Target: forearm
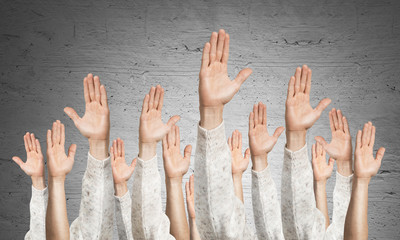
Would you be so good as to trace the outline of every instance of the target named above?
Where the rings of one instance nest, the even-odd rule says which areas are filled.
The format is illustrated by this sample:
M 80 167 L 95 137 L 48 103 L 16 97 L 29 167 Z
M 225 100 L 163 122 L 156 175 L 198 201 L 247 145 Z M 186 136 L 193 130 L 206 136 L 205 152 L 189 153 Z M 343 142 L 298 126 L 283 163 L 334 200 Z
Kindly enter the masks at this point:
M 32 175 L 31 179 L 32 181 L 32 185 L 35 189 L 40 190 L 41 190 L 45 189 L 46 185 L 45 182 L 45 178 L 44 176 L 40 177 L 33 177 Z
M 206 107 L 200 106 L 200 126 L 208 130 L 213 129 L 220 125 L 222 123 L 223 119 L 223 106 L 211 107 Z
M 351 198 L 346 218 L 345 224 L 344 239 L 368 239 L 368 187 L 370 179 L 359 179 L 355 177 L 353 180 L 353 185 Z
M 293 131 L 287 130 L 286 133 L 286 148 L 292 151 L 296 151 L 301 149 L 306 143 L 306 136 L 307 132 L 306 130 L 302 131 Z
M 243 204 L 244 202 L 243 196 L 242 179 L 242 173 L 237 173 L 239 174 L 233 174 L 232 176 L 234 187 L 234 189 L 236 197 L 240 199 Z
M 184 202 L 182 187 L 182 178 L 173 178 L 171 179 L 167 177 L 165 178 L 167 194 L 166 213 L 170 220 L 170 231 L 171 235 L 175 237 L 175 239 L 179 240 L 180 239 L 184 240 L 189 239 L 189 229 L 186 217 Z
M 114 188 L 115 196 L 120 197 L 124 196 L 128 191 L 127 184 L 127 182 L 123 182 L 125 183 L 121 183 L 115 184 L 114 182 Z
M 194 218 L 189 217 L 190 234 L 190 240 L 201 240 L 200 235 L 198 231 L 196 223 Z
M 95 159 L 102 160 L 106 159 L 109 155 L 109 140 L 108 138 L 104 140 L 93 140 L 89 139 L 89 141 L 90 153 Z
M 139 158 L 145 161 L 152 159 L 156 154 L 156 152 L 157 142 L 145 143 L 139 140 Z
M 46 239 L 69 239 L 69 226 L 67 214 L 65 194 L 64 184 L 65 182 L 65 178 L 59 178 L 57 179 L 49 177 L 49 196 L 47 212 L 46 217 Z
M 336 161 L 337 165 L 337 170 L 341 175 L 346 177 L 350 176 L 353 172 L 352 165 L 352 159 L 350 158 L 349 160 L 343 161 Z
M 330 220 L 329 219 L 328 208 L 327 204 L 326 187 L 326 180 L 322 180 L 324 181 L 314 181 L 314 191 L 316 203 L 317 208 L 322 212 L 325 218 L 325 228 L 328 228 Z

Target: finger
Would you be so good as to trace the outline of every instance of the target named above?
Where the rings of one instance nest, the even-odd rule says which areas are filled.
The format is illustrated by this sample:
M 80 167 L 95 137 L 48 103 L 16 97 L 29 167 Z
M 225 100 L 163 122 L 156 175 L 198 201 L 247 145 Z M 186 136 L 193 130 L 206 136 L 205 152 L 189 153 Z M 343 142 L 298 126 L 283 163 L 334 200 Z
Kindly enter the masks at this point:
M 348 122 L 346 117 L 343 117 L 344 131 L 345 133 L 350 135 L 350 132 Z
M 190 162 L 191 153 L 192 151 L 192 147 L 191 145 L 187 145 L 184 150 L 184 158 L 188 160 Z
M 162 87 L 161 90 L 158 106 L 157 109 L 158 111 L 162 111 L 164 96 L 164 90 Z
M 111 162 L 115 161 L 114 147 L 112 145 L 110 148 L 110 152 Z M 113 144 L 114 146 L 114 141 Z
M 258 123 L 258 113 L 259 115 L 258 108 L 258 104 L 256 104 L 253 106 L 254 118 L 254 125 L 256 126 Z
M 158 107 L 159 102 L 161 94 L 161 89 L 162 89 L 160 85 L 157 85 L 156 88 L 155 96 L 154 101 L 154 108 L 157 109 Z
M 335 131 L 338 130 L 339 130 L 338 117 L 337 112 L 335 108 L 333 108 L 332 111 L 333 122 L 334 122 Z
M 362 146 L 362 131 L 360 130 L 358 130 L 356 138 L 356 149 L 359 148 L 363 147 Z
M 173 125 L 171 128 L 171 129 L 168 134 L 169 142 L 169 146 L 175 146 L 175 131 L 176 125 Z
M 264 110 L 262 102 L 259 102 L 258 107 L 258 123 L 261 124 L 262 124 L 263 117 L 264 113 Z
M 343 120 L 343 116 L 341 110 L 337 110 L 338 124 L 339 129 L 342 131 L 344 131 Z
M 94 79 L 94 85 L 95 95 L 95 99 L 99 104 L 101 99 L 100 90 L 100 81 L 98 76 L 95 76 Z
M 174 115 L 176 116 L 172 116 L 167 123 L 168 131 L 170 131 L 171 127 L 177 123 L 180 119 L 180 116 L 178 115 Z
M 320 151 L 321 147 L 321 146 L 317 141 L 316 146 L 316 154 L 318 157 L 321 153 L 321 149 Z
M 56 143 L 60 144 L 61 142 L 61 123 L 58 119 L 56 122 L 57 122 L 57 133 L 56 138 L 57 136 L 57 141 Z
M 57 144 L 58 143 L 57 139 L 58 141 L 57 134 L 58 134 L 57 123 L 55 122 L 53 123 L 52 132 L 52 141 L 53 145 Z
M 319 144 L 325 148 L 328 144 L 324 138 L 320 136 L 316 136 L 315 139 Z
M 70 160 L 74 160 L 74 159 L 76 152 L 77 145 L 75 144 L 71 144 L 71 145 L 68 150 L 68 157 Z
M 21 169 L 24 163 L 19 157 L 15 156 L 13 156 L 12 159 L 15 163 L 19 165 L 19 166 Z
M 375 134 L 376 130 L 375 126 L 372 126 L 371 130 L 371 134 L 370 139 L 369 146 L 373 147 L 374 146 L 375 138 Z
M 310 95 L 311 85 L 311 81 L 312 73 L 311 69 L 308 69 L 307 79 L 306 83 L 305 92 L 307 95 Z
M 312 144 L 312 156 L 313 160 L 312 158 L 313 161 L 316 160 L 316 148 L 315 144 Z
M 329 112 L 329 116 L 330 126 L 332 134 L 336 131 L 335 129 L 333 117 L 333 109 Z
M 234 81 L 236 85 L 236 87 L 238 91 L 240 87 L 247 78 L 251 75 L 252 71 L 250 68 L 246 68 L 242 70 L 241 70 L 236 77 Z
M 376 160 L 380 162 L 379 163 L 380 165 L 383 158 L 385 152 L 385 148 L 382 147 L 378 149 L 376 156 Z
M 37 151 L 36 144 L 36 140 L 34 134 L 32 133 L 30 134 L 30 138 L 32 145 L 32 151 L 33 149 L 36 153 Z
M 238 147 L 241 151 L 242 147 L 242 136 L 241 132 L 238 132 L 238 139 L 239 147 Z
M 214 62 L 216 59 L 217 39 L 218 41 L 218 33 L 214 32 L 213 32 L 210 39 L 211 48 L 210 53 L 210 64 Z
M 121 144 L 121 156 L 124 157 L 125 157 L 125 150 L 124 141 L 121 139 L 120 138 Z
M 75 126 L 80 119 L 79 115 L 78 115 L 74 109 L 69 107 L 65 107 L 64 110 L 64 111 L 70 118 L 70 119 L 74 122 Z
M 308 72 L 308 67 L 305 65 L 303 65 L 302 70 L 300 84 L 300 92 L 305 92 L 306 85 Z
M 232 139 L 232 143 L 233 149 L 236 149 L 238 145 L 237 138 L 237 132 L 235 131 L 237 131 L 236 129 L 233 133 Z
M 113 139 L 112 146 L 111 150 L 114 156 L 115 159 L 117 156 L 117 144 L 115 139 L 114 141 Z
M 176 126 L 175 129 L 175 144 L 178 148 L 179 150 L 180 148 L 180 130 L 178 126 Z
M 284 127 L 280 126 L 282 127 L 278 127 L 275 131 L 273 135 L 274 137 L 279 138 L 279 137 L 282 133 L 284 131 Z
M 236 136 L 236 141 L 237 145 L 236 147 L 238 150 L 240 145 L 239 142 L 239 134 L 240 134 L 238 130 L 236 130 L 236 134 L 235 138 Z
M 267 123 L 267 111 L 266 106 L 267 105 L 263 104 L 263 117 L 262 121 L 263 125 L 265 125 L 266 127 Z
M 145 113 L 147 113 L 149 109 L 149 94 L 146 94 L 146 95 L 143 101 L 142 110 L 142 114 Z
M 254 113 L 252 112 L 250 112 L 249 117 L 249 131 L 254 128 L 255 125 L 254 120 Z
M 301 74 L 302 69 L 299 67 L 297 67 L 295 73 L 295 94 L 299 93 L 300 91 Z
M 224 45 L 225 39 L 225 31 L 222 29 L 219 30 L 219 31 L 217 43 L 216 60 L 217 61 L 221 61 L 222 56 L 223 52 Z
M 149 94 L 150 98 L 149 103 L 149 110 L 153 109 L 154 107 L 154 101 L 156 88 L 155 87 L 151 87 L 150 93 Z
M 370 129 L 369 123 L 366 123 L 364 126 L 362 140 L 362 145 L 364 146 L 368 146 L 370 138 L 370 132 L 369 127 Z
M 37 150 L 37 151 L 41 156 L 42 154 L 41 147 L 40 143 L 38 139 L 36 139 L 35 142 Z
M 87 78 L 87 80 L 89 91 L 90 101 L 95 101 L 95 90 L 93 76 L 92 74 L 89 74 Z
M 229 56 L 229 45 L 230 39 L 229 34 L 226 34 L 225 37 L 225 41 L 223 50 L 222 63 L 227 64 Z
M 250 156 L 250 150 L 248 147 L 245 152 L 244 157 L 246 160 L 247 162 L 249 160 Z
M 335 160 L 333 158 L 329 158 L 329 160 L 328 165 L 330 170 L 333 170 Z
M 163 151 L 164 151 L 168 149 L 168 142 L 167 138 L 168 134 L 167 134 L 163 137 L 162 142 Z
M 121 157 L 122 156 L 122 152 L 121 139 L 119 138 L 117 138 L 117 148 L 118 156 Z
M 233 150 L 232 141 L 232 137 L 229 137 L 228 140 L 228 145 L 230 150 L 232 151 Z
M 371 136 L 372 128 L 372 123 L 370 122 L 368 122 L 368 129 L 367 133 L 366 144 L 369 145 Z
M 30 147 L 28 141 L 29 132 L 28 132 L 24 135 L 23 139 L 24 137 L 24 143 L 25 149 L 27 153 L 30 152 Z
M 32 142 L 31 135 L 32 134 L 28 133 L 27 132 L 26 139 L 28 146 L 29 151 L 33 151 L 33 146 Z
M 314 110 L 318 113 L 318 118 L 321 114 L 331 102 L 331 99 L 327 98 L 326 98 L 322 100 L 321 100 L 317 106 Z
M 201 67 L 202 69 L 205 68 L 209 66 L 210 58 L 209 59 L 210 51 L 210 44 L 208 41 L 204 46 L 203 50 L 202 59 Z
M 51 148 L 53 144 L 52 143 L 52 132 L 51 130 L 47 130 L 47 149 Z
M 291 76 L 288 86 L 287 98 L 289 99 L 290 98 L 294 96 L 295 88 L 295 77 L 293 76 Z
M 104 85 L 102 85 L 100 86 L 101 104 L 103 106 L 108 106 L 107 93 Z
M 89 90 L 88 81 L 87 77 L 85 77 L 83 82 L 84 88 L 84 95 L 85 103 L 88 104 L 91 102 L 90 99 Z
M 65 144 L 65 128 L 64 124 L 60 124 L 60 143 L 63 147 Z

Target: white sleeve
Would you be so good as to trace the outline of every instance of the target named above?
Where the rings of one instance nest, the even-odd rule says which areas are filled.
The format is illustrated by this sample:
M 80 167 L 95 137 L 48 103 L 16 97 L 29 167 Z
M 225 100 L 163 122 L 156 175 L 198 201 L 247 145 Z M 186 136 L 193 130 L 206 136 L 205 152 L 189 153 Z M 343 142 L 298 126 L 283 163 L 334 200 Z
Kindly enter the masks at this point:
M 25 240 L 46 240 L 46 231 L 45 227 L 46 215 L 48 199 L 48 189 L 47 187 L 42 190 L 38 190 L 32 186 L 32 195 L 30 203 L 30 229 L 25 236 Z
M 131 211 L 131 200 L 132 202 L 130 195 L 129 190 L 121 197 L 115 196 L 115 212 L 116 222 L 118 233 L 118 238 L 121 240 L 133 240 L 132 232 Z

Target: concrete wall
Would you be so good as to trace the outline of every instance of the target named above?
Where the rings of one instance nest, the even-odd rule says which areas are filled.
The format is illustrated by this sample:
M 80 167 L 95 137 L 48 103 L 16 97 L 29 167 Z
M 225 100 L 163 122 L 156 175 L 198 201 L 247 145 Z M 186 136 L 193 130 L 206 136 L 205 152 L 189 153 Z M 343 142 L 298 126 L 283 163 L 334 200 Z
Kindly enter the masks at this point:
M 394 239 L 400 236 L 399 220 L 400 216 L 400 173 L 399 169 L 400 141 L 399 117 L 400 87 L 399 79 L 400 71 L 400 2 L 395 0 L 375 1 L 354 0 L 330 1 L 302 1 L 254 0 L 245 2 L 240 0 L 210 1 L 179 0 L 137 1 L 53 1 L 49 0 L 27 1 L 3 0 L 0 4 L 0 115 L 0 230 L 2 239 L 22 239 L 29 226 L 30 179 L 10 160 L 13 155 L 25 157 L 22 135 L 27 131 L 35 132 L 45 149 L 45 133 L 55 119 L 59 119 L 67 125 L 67 144 L 76 143 L 78 147 L 74 168 L 67 178 L 66 188 L 68 215 L 70 222 L 78 216 L 81 191 L 81 180 L 86 167 L 87 141 L 63 113 L 64 106 L 73 106 L 80 114 L 84 111 L 82 79 L 89 72 L 99 75 L 108 92 L 111 115 L 111 138 L 120 137 L 126 141 L 128 161 L 138 154 L 138 121 L 143 97 L 151 85 L 160 84 L 166 89 L 163 117 L 164 121 L 176 113 L 182 116 L 180 123 L 182 144 L 195 144 L 199 117 L 197 88 L 202 48 L 212 32 L 224 27 L 231 37 L 231 50 L 228 72 L 234 77 L 242 67 L 251 67 L 254 72 L 231 102 L 226 106 L 225 115 L 227 135 L 237 128 L 246 136 L 248 116 L 254 103 L 261 100 L 267 104 L 270 131 L 284 123 L 284 106 L 287 84 L 297 65 L 308 64 L 313 70 L 312 103 L 315 107 L 321 98 L 330 97 L 333 101 L 330 107 L 340 108 L 349 119 L 352 135 L 369 119 L 377 126 L 376 149 L 382 145 L 387 149 L 381 169 L 370 185 L 369 206 L 370 239 Z M 279 190 L 285 139 L 283 135 L 270 155 L 269 161 L 274 178 Z M 331 139 L 327 110 L 307 135 L 310 147 L 314 136 L 319 135 Z M 251 200 L 251 179 L 250 166 L 243 178 L 246 210 L 249 223 L 254 227 Z M 331 215 L 334 174 L 328 183 L 328 200 Z M 194 171 L 193 156 L 190 170 L 185 179 Z M 159 158 L 160 173 L 164 176 L 162 162 Z M 163 200 L 165 205 L 165 186 L 163 186 Z M 161 145 L 157 151 L 161 157 Z M 249 143 L 245 137 L 244 146 Z

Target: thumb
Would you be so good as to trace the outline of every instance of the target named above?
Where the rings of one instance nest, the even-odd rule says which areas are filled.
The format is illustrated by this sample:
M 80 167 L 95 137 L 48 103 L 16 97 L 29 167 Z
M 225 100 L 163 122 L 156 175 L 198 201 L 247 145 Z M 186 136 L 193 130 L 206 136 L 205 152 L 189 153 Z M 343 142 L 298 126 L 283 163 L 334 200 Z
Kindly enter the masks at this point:
M 331 99 L 327 98 L 326 98 L 322 100 L 321 100 L 317 106 L 314 110 L 318 113 L 318 118 L 321 114 L 327 107 L 331 102 Z
M 280 126 L 282 127 L 278 127 L 275 131 L 273 135 L 274 137 L 278 138 L 282 133 L 284 131 L 284 127 Z
M 184 150 L 184 158 L 188 160 L 189 160 L 190 163 L 190 158 L 192 150 L 192 146 L 191 145 L 187 145 Z
M 24 163 L 19 157 L 15 156 L 11 158 L 13 159 L 12 160 L 22 168 L 22 166 Z
M 133 160 L 130 166 L 130 177 L 132 175 L 136 166 L 137 162 L 137 158 L 133 159 Z
M 75 144 L 71 144 L 71 145 L 68 150 L 68 158 L 72 160 L 73 161 L 75 156 L 77 145 Z
M 64 110 L 65 113 L 72 119 L 75 124 L 76 124 L 76 123 L 80 118 L 79 116 L 74 109 L 69 107 L 65 107 Z
M 249 160 L 250 156 L 250 150 L 248 147 L 245 151 L 244 158 L 247 160 L 245 161 Z
M 178 115 L 174 115 L 176 116 L 172 116 L 167 123 L 168 128 L 168 132 L 170 131 L 171 127 L 177 123 L 180 119 L 180 116 Z
M 239 90 L 240 87 L 243 83 L 251 74 L 252 73 L 252 69 L 248 68 L 244 68 L 246 69 L 241 70 L 236 77 L 234 81 L 237 85 Z
M 385 152 L 385 148 L 382 147 L 378 149 L 376 156 L 376 161 L 377 159 L 380 163 L 382 160 Z
M 327 144 L 328 146 L 328 144 L 323 137 L 319 136 L 317 136 L 316 135 L 315 140 L 324 147 L 325 150 L 326 146 Z

